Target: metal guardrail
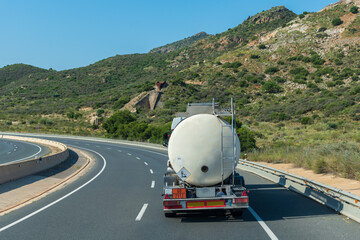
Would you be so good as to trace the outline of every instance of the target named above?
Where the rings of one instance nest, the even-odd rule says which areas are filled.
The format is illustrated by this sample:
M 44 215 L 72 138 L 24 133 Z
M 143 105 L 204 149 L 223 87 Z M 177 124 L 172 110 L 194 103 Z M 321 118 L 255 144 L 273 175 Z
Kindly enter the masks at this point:
M 302 177 L 285 172 L 250 161 L 240 159 L 237 167 L 244 170 L 254 173 L 279 184 L 293 191 L 297 192 L 325 205 L 342 214 L 360 223 L 360 197 L 345 191 Z

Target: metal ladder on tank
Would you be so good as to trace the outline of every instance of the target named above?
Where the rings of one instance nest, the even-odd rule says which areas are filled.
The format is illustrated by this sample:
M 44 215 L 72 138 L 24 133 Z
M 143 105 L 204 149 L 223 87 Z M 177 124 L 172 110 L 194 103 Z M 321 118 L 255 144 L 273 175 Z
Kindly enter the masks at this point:
M 213 112 L 217 116 L 231 116 L 231 125 L 225 125 L 221 123 L 220 133 L 221 141 L 221 169 L 222 181 L 222 185 L 224 185 L 224 171 L 227 170 L 231 170 L 233 174 L 232 175 L 232 183 L 234 184 L 235 167 L 235 163 L 236 147 L 235 145 L 236 141 L 235 134 L 236 125 L 234 109 L 233 102 L 233 98 L 231 98 L 231 104 L 230 109 L 217 113 Z M 229 147 L 225 146 L 224 142 L 225 144 L 226 142 L 228 146 L 230 140 L 231 146 Z M 224 130 L 228 128 L 228 131 Z M 214 99 L 213 101 L 213 106 L 214 104 Z

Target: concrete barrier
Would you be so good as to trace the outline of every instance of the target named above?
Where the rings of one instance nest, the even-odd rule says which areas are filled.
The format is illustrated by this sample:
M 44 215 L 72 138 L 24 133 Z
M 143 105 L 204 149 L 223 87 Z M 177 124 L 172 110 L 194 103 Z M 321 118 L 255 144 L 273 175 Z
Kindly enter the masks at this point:
M 50 154 L 49 156 L 41 157 L 24 161 L 0 165 L 0 184 L 15 180 L 27 176 L 32 175 L 51 168 L 61 163 L 66 160 L 69 156 L 69 151 L 66 145 L 53 141 L 35 138 L 22 137 L 16 136 L 2 135 L 0 138 L 24 141 L 42 144 L 51 146 L 57 150 L 55 154 Z

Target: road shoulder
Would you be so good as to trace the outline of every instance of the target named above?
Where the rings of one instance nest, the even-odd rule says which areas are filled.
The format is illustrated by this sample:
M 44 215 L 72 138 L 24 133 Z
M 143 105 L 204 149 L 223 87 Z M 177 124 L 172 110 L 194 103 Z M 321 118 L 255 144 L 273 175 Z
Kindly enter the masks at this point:
M 0 185 L 0 216 L 4 215 L 10 212 L 20 208 L 40 199 L 58 190 L 80 178 L 82 176 L 86 174 L 95 164 L 94 157 L 90 153 L 74 148 L 69 148 L 71 151 L 71 158 L 64 163 L 53 168 L 37 174 L 19 179 L 11 182 Z

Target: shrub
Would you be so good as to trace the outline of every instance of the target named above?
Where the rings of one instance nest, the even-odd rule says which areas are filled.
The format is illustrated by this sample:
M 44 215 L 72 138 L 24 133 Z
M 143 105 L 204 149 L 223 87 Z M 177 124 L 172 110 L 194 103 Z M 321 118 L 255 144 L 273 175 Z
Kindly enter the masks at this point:
M 124 105 L 130 101 L 130 97 L 124 96 L 123 96 L 119 98 L 114 104 L 113 108 L 115 109 L 119 109 L 123 107 Z
M 299 17 L 301 19 L 302 19 L 306 16 L 304 14 L 300 14 Z
M 272 81 L 267 81 L 269 82 L 265 82 L 262 88 L 264 92 L 269 93 L 277 93 L 282 91 L 282 89 L 276 82 Z
M 318 30 L 318 32 L 324 32 L 328 29 L 325 27 L 320 27 Z
M 247 87 L 248 85 L 247 81 L 246 80 L 243 80 L 239 81 L 239 86 L 242 87 Z
M 307 87 L 309 88 L 313 88 L 312 89 L 319 87 L 315 84 L 310 82 L 311 83 L 307 83 Z
M 39 121 L 40 124 L 47 125 L 53 125 L 53 121 L 47 118 L 41 118 Z
M 358 31 L 356 30 L 358 29 L 353 28 L 351 28 L 347 30 L 352 34 L 353 34 Z
M 241 63 L 237 61 L 235 62 L 231 62 L 233 63 L 227 62 L 222 65 L 223 68 L 231 68 L 236 69 L 240 67 L 241 65 L 242 67 L 242 63 Z
M 287 80 L 285 78 L 277 77 L 273 79 L 278 83 L 285 83 Z
M 73 119 L 75 114 L 73 111 L 69 111 L 66 115 L 68 118 Z
M 98 117 L 101 117 L 104 112 L 104 110 L 102 109 L 98 109 L 96 114 L 97 114 Z
M 326 83 L 327 85 L 327 87 L 332 87 L 336 86 L 336 82 L 335 81 L 331 81 Z
M 270 114 L 270 117 L 272 121 L 283 121 L 288 120 L 291 118 L 283 112 L 277 113 L 279 112 L 274 112 Z
M 253 54 L 249 57 L 252 59 L 258 59 L 261 57 L 259 55 Z
M 262 44 L 258 45 L 258 48 L 262 50 L 265 49 L 266 49 L 266 45 L 265 44 Z
M 310 58 L 311 63 L 314 65 L 323 65 L 325 62 L 326 61 L 322 59 L 319 55 L 315 54 Z
M 328 172 L 327 169 L 327 163 L 324 159 L 320 158 L 319 158 L 315 160 L 315 163 L 313 167 L 315 172 L 315 173 L 319 174 L 323 173 L 327 173 Z
M 351 95 L 355 95 L 360 93 L 360 86 L 357 86 L 353 88 L 350 92 Z
M 290 69 L 290 74 L 294 75 L 303 76 L 304 76 L 306 80 L 306 77 L 309 73 L 306 69 L 302 67 L 299 67 L 291 70 Z
M 244 127 L 240 127 L 242 128 L 237 129 L 237 134 L 239 135 L 239 139 L 241 144 L 241 150 L 244 151 L 248 151 L 253 149 L 256 148 L 256 141 L 254 132 Z
M 268 67 L 267 69 L 266 67 L 265 73 L 268 74 L 273 74 L 279 71 L 279 68 L 275 67 Z
M 337 26 L 342 24 L 344 22 L 338 17 L 332 20 L 332 22 L 333 26 Z
M 341 65 L 344 63 L 339 59 L 335 59 L 334 62 L 336 65 Z
M 353 6 L 350 8 L 350 12 L 354 14 L 356 14 L 360 11 L 358 11 L 358 7 L 357 6 Z
M 309 117 L 306 117 L 302 118 L 300 122 L 301 122 L 301 124 L 305 125 L 309 125 L 313 123 L 313 119 Z
M 335 123 L 329 123 L 327 124 L 328 128 L 328 129 L 333 130 L 333 129 L 337 129 L 338 127 L 339 126 Z

